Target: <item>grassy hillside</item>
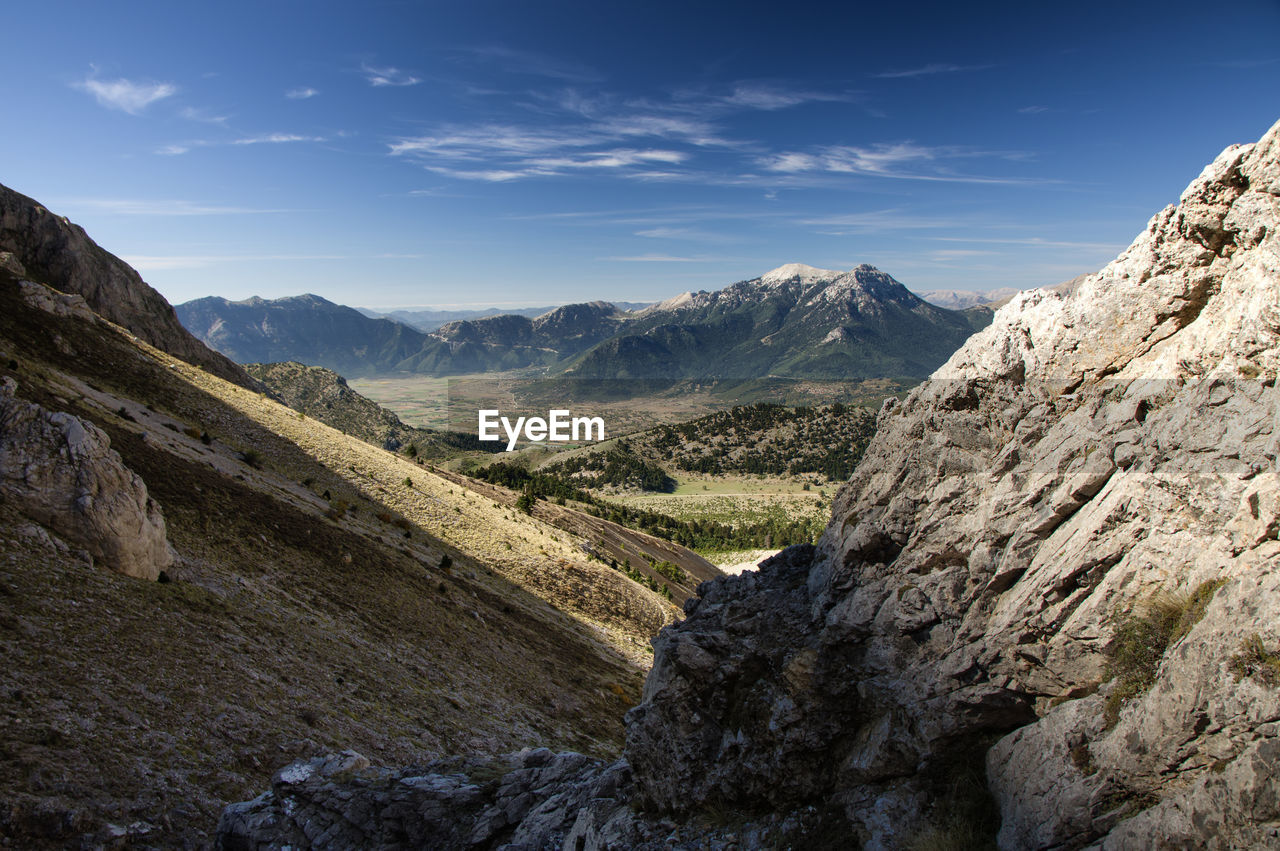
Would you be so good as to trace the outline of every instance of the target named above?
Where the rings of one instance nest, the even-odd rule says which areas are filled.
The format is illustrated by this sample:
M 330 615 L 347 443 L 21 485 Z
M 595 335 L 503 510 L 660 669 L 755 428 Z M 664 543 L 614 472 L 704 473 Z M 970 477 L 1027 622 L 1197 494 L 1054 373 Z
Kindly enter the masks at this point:
M 342 376 L 324 367 L 310 366 L 295 362 L 245 365 L 245 370 L 292 408 L 377 447 L 401 452 L 416 460 L 441 459 L 469 451 L 489 453 L 501 450 L 499 445 L 479 441 L 473 434 L 423 428 L 406 425 L 395 414 L 353 390 Z
M 145 844 L 165 846 L 206 842 L 220 806 L 268 785 L 272 769 L 296 756 L 349 747 L 388 763 L 418 763 L 446 753 L 491 752 L 531 744 L 609 754 L 620 744 L 622 713 L 639 695 L 649 636 L 672 616 L 671 603 L 585 554 L 592 541 L 523 513 L 153 349 L 114 325 L 40 311 L 24 302 L 14 281 L 0 277 L 0 374 L 16 379 L 19 397 L 85 418 L 101 427 L 164 513 L 176 560 L 164 583 L 148 583 L 89 566 L 75 550 L 22 517 L 20 505 L 0 504 L 0 653 L 6 674 L 0 712 L 0 834 L 21 847 L 62 847 L 85 836 L 110 839 L 107 824 L 137 825 Z

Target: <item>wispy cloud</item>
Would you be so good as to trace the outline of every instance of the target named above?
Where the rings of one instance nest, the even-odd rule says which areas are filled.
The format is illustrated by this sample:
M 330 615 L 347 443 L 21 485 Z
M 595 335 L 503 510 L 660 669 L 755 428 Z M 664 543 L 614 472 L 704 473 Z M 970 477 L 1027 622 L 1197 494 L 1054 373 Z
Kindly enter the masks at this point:
M 911 69 L 887 71 L 872 75 L 873 77 L 885 79 L 912 78 L 926 76 L 985 70 L 995 66 L 988 64 L 966 66 L 948 63 L 933 63 Z
M 715 244 L 726 244 L 742 242 L 742 237 L 728 234 L 714 232 L 699 228 L 686 227 L 660 226 L 641 230 L 634 232 L 636 236 L 647 238 L 677 240 Z
M 361 69 L 369 83 L 375 87 L 399 87 L 416 85 L 422 82 L 422 78 L 397 68 L 388 66 L 380 68 L 364 64 Z
M 236 145 L 281 144 L 304 142 L 326 142 L 328 137 L 318 136 L 313 136 L 285 133 L 272 133 L 232 140 L 229 144 Z
M 289 99 L 300 100 L 312 98 L 320 94 L 319 90 L 309 87 L 300 87 L 289 90 L 285 92 L 285 97 Z
M 724 104 L 767 111 L 772 111 L 815 102 L 848 102 L 857 100 L 861 97 L 860 93 L 848 91 L 842 92 L 824 92 L 811 90 L 791 89 L 784 86 L 759 83 L 739 83 L 734 86 L 731 94 L 721 99 Z
M 1041 185 L 1055 181 L 1014 177 L 974 175 L 954 171 L 948 163 L 958 159 L 984 159 L 1021 160 L 1030 158 L 1026 152 L 976 150 L 954 146 L 924 146 L 908 141 L 867 146 L 830 146 L 818 148 L 812 152 L 787 152 L 759 158 L 758 165 L 770 172 L 790 174 L 817 172 L 909 180 L 983 184 L 1020 185 Z
M 1049 111 L 1049 107 L 1041 105 L 1031 105 L 1022 107 L 1016 111 L 1020 114 L 1037 114 Z
M 221 126 L 225 125 L 228 120 L 228 116 L 222 116 L 210 113 L 209 111 L 188 106 L 183 108 L 179 113 L 181 117 L 187 120 Z
M 538 128 L 508 125 L 483 125 L 472 127 L 444 128 L 440 134 L 401 139 L 388 145 L 393 156 L 405 156 L 421 161 L 428 170 L 456 178 L 492 182 L 504 182 L 524 178 L 563 175 L 584 170 L 638 171 L 681 164 L 689 159 L 689 153 L 670 149 L 621 147 L 609 144 L 631 136 L 648 136 L 648 128 L 627 128 L 595 126 L 589 128 L 551 127 Z
M 800 88 L 777 82 L 744 81 L 716 90 L 707 88 L 681 89 L 663 98 L 622 97 L 612 93 L 574 86 L 547 92 L 530 92 L 521 106 L 535 117 L 528 121 L 441 125 L 429 133 L 390 141 L 388 154 L 413 159 L 435 173 L 459 179 L 499 182 L 576 174 L 591 170 L 629 180 L 725 183 L 726 177 L 690 165 L 702 152 L 759 155 L 764 147 L 756 141 L 731 138 L 724 126 L 729 115 L 750 111 L 775 111 L 809 102 L 850 101 L 862 96 L 856 92 Z M 503 49 L 472 50 L 469 56 L 533 62 L 530 57 Z M 579 70 L 562 74 L 543 68 L 547 76 L 587 76 Z
M 177 156 L 185 154 L 196 148 L 203 148 L 225 146 L 248 146 L 265 144 L 314 143 L 328 142 L 329 137 L 278 132 L 224 140 L 199 139 L 169 144 L 156 149 L 155 154 L 167 156 Z
M 111 80 L 100 80 L 92 76 L 72 85 L 93 95 L 101 106 L 125 112 L 132 115 L 139 115 L 151 104 L 175 94 L 178 90 L 176 85 L 170 83 L 133 81 L 122 78 Z

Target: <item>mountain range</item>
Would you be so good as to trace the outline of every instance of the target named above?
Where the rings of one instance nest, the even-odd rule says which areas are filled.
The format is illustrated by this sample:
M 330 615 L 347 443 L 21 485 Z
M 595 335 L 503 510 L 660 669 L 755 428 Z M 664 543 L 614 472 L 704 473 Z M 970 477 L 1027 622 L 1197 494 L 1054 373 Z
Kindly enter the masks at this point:
M 453 310 L 437 309 L 399 309 L 383 312 L 361 307 L 355 307 L 359 312 L 371 318 L 386 318 L 401 322 L 425 333 L 429 333 L 450 322 L 483 318 L 505 314 L 517 315 L 533 318 L 554 310 L 557 305 L 538 307 L 514 308 L 505 310 L 497 308 Z M 650 306 L 652 302 L 623 302 L 613 301 L 613 305 L 621 311 L 638 311 Z
M 429 375 L 454 375 L 516 370 L 591 379 L 747 379 L 775 376 L 794 378 L 851 379 L 881 377 L 920 378 L 942 363 L 970 334 L 990 321 L 990 310 L 980 306 L 955 312 L 927 303 L 885 273 L 865 264 L 845 273 L 790 263 L 759 277 L 710 292 L 687 293 L 638 311 L 626 311 L 604 300 L 558 307 L 533 317 L 512 313 L 448 321 L 427 334 L 391 319 L 372 317 L 313 295 L 270 300 L 255 298 L 234 302 L 212 296 L 187 302 L 176 308 L 182 323 L 204 342 L 240 363 L 294 361 L 323 366 L 349 376 L 405 372 Z

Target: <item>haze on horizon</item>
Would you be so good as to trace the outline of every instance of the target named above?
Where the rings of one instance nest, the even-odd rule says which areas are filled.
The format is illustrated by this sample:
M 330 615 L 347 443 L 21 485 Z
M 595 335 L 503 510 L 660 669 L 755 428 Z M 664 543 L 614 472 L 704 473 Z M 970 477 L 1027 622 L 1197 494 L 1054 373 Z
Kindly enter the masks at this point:
M 106 4 L 76 0 L 56 7 L 32 3 L 9 9 L 10 42 L 2 59 L 11 127 L 0 142 L 1 181 L 78 223 L 175 303 L 206 295 L 273 298 L 306 292 L 369 308 L 545 305 L 596 299 L 656 302 L 685 290 L 714 289 L 793 261 L 836 270 L 870 262 L 916 291 L 1049 285 L 1105 265 L 1225 145 L 1255 139 L 1278 117 L 1280 3 L 1250 0 L 1212 9 L 1186 2 L 1080 3 L 1067 6 L 916 4 L 898 11 L 864 4 L 497 2 Z

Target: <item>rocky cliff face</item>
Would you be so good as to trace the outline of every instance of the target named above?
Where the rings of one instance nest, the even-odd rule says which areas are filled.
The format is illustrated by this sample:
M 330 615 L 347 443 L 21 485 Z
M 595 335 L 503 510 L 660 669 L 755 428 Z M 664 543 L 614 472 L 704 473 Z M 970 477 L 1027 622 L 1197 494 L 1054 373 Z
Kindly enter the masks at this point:
M 876 438 L 833 508 L 832 521 L 817 548 L 789 550 L 758 572 L 704 583 L 684 622 L 661 633 L 642 701 L 628 716 L 625 782 L 595 796 L 577 815 L 563 845 L 578 848 L 686 846 L 731 834 L 746 843 L 795 841 L 807 847 L 955 847 L 993 825 L 976 790 L 987 784 L 999 811 L 999 843 L 1003 848 L 1274 847 L 1280 840 L 1280 482 L 1280 123 L 1255 145 L 1229 147 L 1116 261 L 1069 292 L 1021 293 L 927 382 L 881 410 Z M 286 825 L 316 791 L 280 790 L 253 803 L 263 824 Z M 239 832 L 225 821 L 227 838 L 270 840 L 271 831 Z M 558 846 L 562 834 L 547 830 L 540 841 Z M 538 793 L 546 801 L 570 787 L 556 786 Z
M 94 312 L 126 328 L 151 345 L 234 383 L 253 388 L 255 384 L 233 362 L 206 347 L 183 328 L 170 304 L 125 263 L 99 247 L 80 227 L 54 214 L 30 198 L 0 184 L 0 251 L 11 253 L 18 264 L 10 271 L 68 293 L 81 295 Z

